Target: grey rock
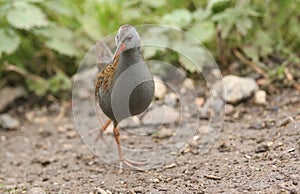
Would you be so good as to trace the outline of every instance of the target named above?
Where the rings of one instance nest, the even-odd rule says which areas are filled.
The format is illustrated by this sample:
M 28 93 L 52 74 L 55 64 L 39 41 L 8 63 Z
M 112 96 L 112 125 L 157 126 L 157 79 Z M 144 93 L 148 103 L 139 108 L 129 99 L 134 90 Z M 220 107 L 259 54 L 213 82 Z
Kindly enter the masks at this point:
M 18 129 L 20 127 L 20 123 L 18 119 L 17 121 L 17 119 L 13 117 L 8 114 L 4 114 L 0 115 L 0 126 L 5 129 Z
M 213 90 L 219 93 L 223 90 L 222 95 L 223 99 L 227 102 L 230 103 L 235 104 L 239 102 L 244 99 L 251 97 L 252 94 L 256 92 L 259 88 L 257 84 L 254 79 L 250 78 L 245 78 L 232 75 L 228 75 L 223 78 L 223 83 L 220 81 L 215 84 L 214 83 Z M 223 89 L 223 85 L 224 83 L 224 91 Z
M 26 90 L 22 87 L 5 87 L 0 90 L 0 112 L 4 110 L 6 107 L 17 99 L 21 97 L 23 97 L 27 96 L 27 94 Z

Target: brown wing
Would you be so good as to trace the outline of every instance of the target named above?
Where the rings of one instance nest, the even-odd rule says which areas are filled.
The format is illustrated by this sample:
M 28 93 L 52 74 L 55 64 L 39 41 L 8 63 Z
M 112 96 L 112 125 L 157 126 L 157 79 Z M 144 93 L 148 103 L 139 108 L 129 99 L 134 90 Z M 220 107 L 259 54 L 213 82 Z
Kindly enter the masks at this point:
M 118 56 L 115 60 L 107 64 L 106 65 L 100 73 L 99 71 L 97 78 L 95 86 L 95 93 L 96 97 L 100 88 L 105 91 L 108 89 L 109 85 L 113 79 L 116 71 L 117 66 L 119 61 L 119 57 Z

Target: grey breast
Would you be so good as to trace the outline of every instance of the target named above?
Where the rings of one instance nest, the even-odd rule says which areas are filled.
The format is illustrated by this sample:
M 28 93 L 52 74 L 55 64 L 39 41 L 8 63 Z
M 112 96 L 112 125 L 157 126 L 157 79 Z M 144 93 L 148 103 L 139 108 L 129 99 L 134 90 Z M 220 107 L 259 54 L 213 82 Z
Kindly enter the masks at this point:
M 154 95 L 154 84 L 153 77 L 144 61 L 143 61 L 142 57 L 136 49 L 131 49 L 122 53 L 120 57 L 118 67 L 114 78 L 113 85 L 107 94 L 103 94 L 107 100 L 104 105 L 100 104 L 101 108 L 108 117 L 117 122 L 119 122 L 127 117 L 139 114 L 144 111 L 148 107 L 152 100 Z M 102 106 L 106 107 L 102 108 Z

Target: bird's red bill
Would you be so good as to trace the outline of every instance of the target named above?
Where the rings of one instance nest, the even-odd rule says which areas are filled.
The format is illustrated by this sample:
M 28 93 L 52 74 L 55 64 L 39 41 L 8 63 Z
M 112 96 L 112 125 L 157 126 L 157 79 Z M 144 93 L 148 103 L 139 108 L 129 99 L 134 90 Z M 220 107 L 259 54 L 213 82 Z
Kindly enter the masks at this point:
M 117 48 L 113 58 L 114 59 L 119 56 L 122 51 L 125 50 L 125 44 L 123 43 L 121 43 Z

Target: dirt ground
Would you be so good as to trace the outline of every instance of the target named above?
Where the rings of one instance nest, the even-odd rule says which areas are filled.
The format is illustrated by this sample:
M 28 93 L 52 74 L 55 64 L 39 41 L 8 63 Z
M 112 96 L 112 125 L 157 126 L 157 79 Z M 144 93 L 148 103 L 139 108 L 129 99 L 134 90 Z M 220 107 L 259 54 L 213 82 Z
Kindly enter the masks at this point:
M 189 150 L 180 153 L 176 159 L 160 167 L 142 172 L 129 170 L 124 170 L 123 174 L 118 175 L 118 168 L 103 161 L 91 153 L 79 136 L 75 128 L 71 110 L 67 110 L 65 116 L 56 124 L 57 114 L 55 107 L 27 112 L 22 106 L 9 111 L 23 121 L 21 129 L 8 131 L 0 129 L 0 193 L 36 193 L 43 191 L 47 193 L 178 193 L 300 193 L 300 94 L 293 90 L 285 90 L 278 94 L 269 94 L 267 107 L 253 105 L 252 99 L 235 106 L 233 112 L 227 115 L 220 136 L 207 154 L 201 154 L 195 150 L 196 144 Z M 132 141 L 131 145 L 138 146 L 138 142 Z M 157 158 L 161 157 L 158 153 Z

